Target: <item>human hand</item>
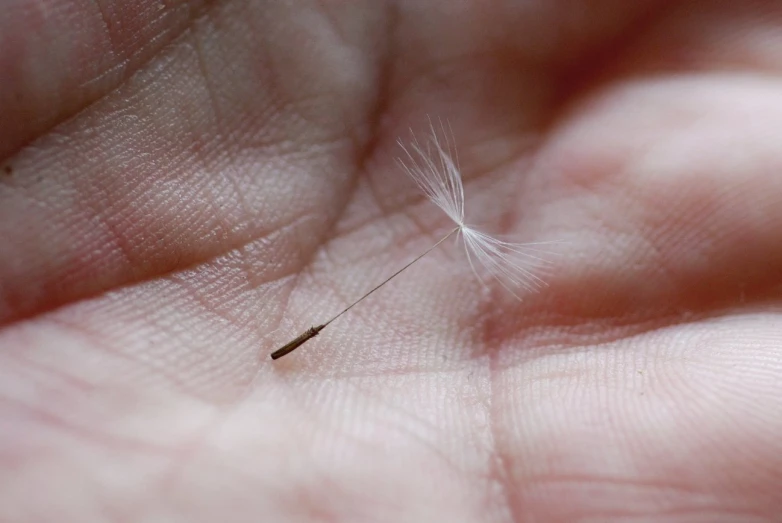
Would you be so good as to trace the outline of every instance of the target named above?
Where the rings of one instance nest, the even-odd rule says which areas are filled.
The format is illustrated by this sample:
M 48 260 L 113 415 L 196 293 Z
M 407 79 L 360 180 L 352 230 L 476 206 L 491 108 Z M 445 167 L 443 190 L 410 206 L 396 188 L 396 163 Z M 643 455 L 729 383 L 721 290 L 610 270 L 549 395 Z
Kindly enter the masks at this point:
M 76 2 L 11 2 L 0 21 L 0 358 L 0 520 L 17 522 L 80 521 L 342 521 L 346 522 L 771 521 L 782 511 L 782 321 L 778 312 L 782 279 L 782 155 L 777 141 L 782 122 L 782 9 L 769 2 L 380 2 Z M 563 240 L 545 290 L 518 303 L 499 286 L 484 290 L 457 249 L 445 244 L 290 357 L 272 363 L 268 352 L 333 314 L 429 246 L 448 224 L 396 167 L 397 139 L 425 124 L 428 115 L 451 121 L 465 178 L 468 216 L 488 231 L 531 241 Z

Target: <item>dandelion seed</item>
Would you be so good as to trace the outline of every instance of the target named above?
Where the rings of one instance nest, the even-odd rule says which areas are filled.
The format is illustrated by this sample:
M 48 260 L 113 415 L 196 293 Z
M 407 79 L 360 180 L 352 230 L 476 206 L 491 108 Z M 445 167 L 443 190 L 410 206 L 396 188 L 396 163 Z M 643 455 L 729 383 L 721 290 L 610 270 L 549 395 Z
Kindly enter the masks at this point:
M 447 132 L 441 122 L 439 132 L 430 121 L 430 135 L 425 143 L 421 144 L 414 136 L 408 148 L 400 142 L 405 158 L 398 160 L 401 166 L 429 199 L 441 209 L 454 222 L 455 227 L 432 246 L 325 323 L 309 329 L 271 354 L 271 358 L 275 360 L 288 354 L 319 334 L 325 328 L 436 248 L 456 234 L 461 236 L 470 267 L 479 279 L 485 283 L 480 268 L 520 300 L 519 288 L 532 292 L 546 284 L 539 275 L 548 263 L 541 255 L 545 252 L 539 248 L 539 244 L 522 244 L 505 241 L 481 232 L 465 224 L 464 190 L 456 154 L 452 152 L 452 132 Z

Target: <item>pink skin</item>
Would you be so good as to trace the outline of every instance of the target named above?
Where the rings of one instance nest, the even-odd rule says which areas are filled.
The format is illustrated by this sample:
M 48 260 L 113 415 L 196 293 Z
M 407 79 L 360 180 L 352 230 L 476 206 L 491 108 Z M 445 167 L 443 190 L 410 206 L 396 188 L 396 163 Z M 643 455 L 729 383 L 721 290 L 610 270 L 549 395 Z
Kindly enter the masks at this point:
M 245 2 L 11 0 L 0 21 L 0 522 L 373 522 L 776 521 L 782 509 L 782 98 L 782 5 L 777 2 L 554 1 L 532 2 L 461 0 Z M 518 303 L 498 285 L 482 288 L 458 248 L 447 242 L 295 353 L 272 364 L 268 352 L 333 314 L 451 230 L 446 218 L 419 194 L 395 163 L 397 138 L 425 126 L 427 115 L 450 120 L 466 179 L 468 221 L 528 241 L 560 240 L 546 289 Z

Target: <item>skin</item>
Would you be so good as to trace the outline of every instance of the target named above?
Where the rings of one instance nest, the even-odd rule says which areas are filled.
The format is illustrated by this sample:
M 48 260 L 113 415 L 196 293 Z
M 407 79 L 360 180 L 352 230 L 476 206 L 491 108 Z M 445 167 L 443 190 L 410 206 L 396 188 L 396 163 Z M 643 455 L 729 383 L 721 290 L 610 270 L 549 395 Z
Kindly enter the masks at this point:
M 61 521 L 513 522 L 774 521 L 782 511 L 782 175 L 782 5 L 774 2 L 556 1 L 159 1 L 11 0 L 0 17 L 0 471 L 0 520 L 17 523 Z M 445 235 L 452 226 L 396 166 L 397 139 L 426 131 L 427 115 L 450 121 L 464 174 L 468 220 L 487 232 L 527 241 L 552 241 L 546 288 L 517 301 L 496 282 L 481 287 L 459 247 L 448 241 L 295 353 L 273 364 L 269 352 L 332 315 Z

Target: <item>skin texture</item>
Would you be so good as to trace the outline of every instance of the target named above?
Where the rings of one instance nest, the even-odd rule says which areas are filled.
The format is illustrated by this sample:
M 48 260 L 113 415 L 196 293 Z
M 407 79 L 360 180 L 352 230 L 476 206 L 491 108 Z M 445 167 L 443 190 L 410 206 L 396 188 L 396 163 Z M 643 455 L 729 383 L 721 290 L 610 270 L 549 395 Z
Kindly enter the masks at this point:
M 9 0 L 0 16 L 0 453 L 0 522 L 160 522 L 683 522 L 776 521 L 782 511 L 782 150 L 782 5 L 776 1 L 687 2 L 603 0 L 499 1 L 362 1 Z M 480 286 L 459 249 L 449 241 L 296 352 L 272 364 L 269 352 L 332 315 L 438 240 L 451 226 L 396 166 L 397 139 L 425 130 L 427 114 L 451 122 L 465 178 L 469 222 L 525 242 L 559 240 L 545 289 L 518 302 L 498 285 Z

